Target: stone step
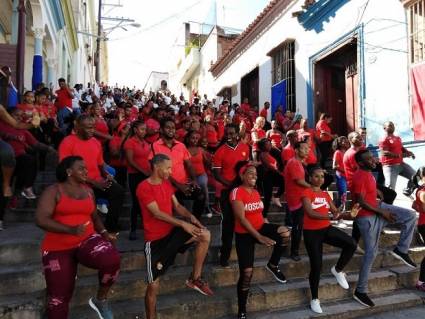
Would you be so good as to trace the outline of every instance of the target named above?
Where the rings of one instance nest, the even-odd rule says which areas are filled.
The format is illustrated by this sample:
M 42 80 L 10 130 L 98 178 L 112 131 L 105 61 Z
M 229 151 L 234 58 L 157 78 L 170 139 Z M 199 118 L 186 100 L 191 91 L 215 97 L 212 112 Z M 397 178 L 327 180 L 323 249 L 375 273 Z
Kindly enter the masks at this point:
M 161 294 L 158 299 L 158 310 L 161 319 L 175 319 L 189 317 L 200 319 L 228 316 L 237 312 L 236 286 L 216 289 L 214 297 L 207 297 L 188 289 L 178 294 Z M 307 305 L 309 301 L 309 285 L 307 280 L 290 281 L 286 284 L 276 283 L 252 284 L 248 306 L 248 312 L 267 311 L 289 307 Z M 399 288 L 397 275 L 391 271 L 383 270 L 370 273 L 369 288 L 371 293 L 388 293 Z M 144 300 L 140 297 L 130 300 L 112 302 L 112 306 L 116 319 L 127 318 L 144 318 Z M 321 281 L 319 293 L 322 302 L 327 302 L 351 298 L 352 290 L 344 290 L 336 283 L 335 279 L 329 276 L 324 276 Z M 89 319 L 96 318 L 94 314 L 86 304 L 71 310 L 71 319 Z M 354 274 L 347 277 L 351 287 L 355 285 L 358 276 Z
M 316 317 L 331 319 L 346 319 L 364 317 L 370 318 L 371 315 L 379 313 L 388 313 L 386 318 L 392 318 L 391 313 L 398 310 L 409 308 L 424 304 L 425 294 L 409 290 L 402 289 L 381 295 L 371 295 L 376 307 L 370 308 L 364 307 L 357 302 L 351 299 L 321 303 L 323 314 L 318 315 L 310 310 L 309 306 L 305 306 L 293 308 L 285 308 L 280 310 L 268 311 L 253 313 L 249 313 L 249 319 L 306 319 Z M 234 319 L 235 315 L 219 318 L 222 319 Z

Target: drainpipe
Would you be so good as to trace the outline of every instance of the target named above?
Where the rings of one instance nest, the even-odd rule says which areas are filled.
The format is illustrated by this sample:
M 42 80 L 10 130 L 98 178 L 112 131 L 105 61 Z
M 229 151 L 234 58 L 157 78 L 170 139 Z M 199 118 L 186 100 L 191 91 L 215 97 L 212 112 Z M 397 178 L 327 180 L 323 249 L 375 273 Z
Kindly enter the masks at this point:
M 24 74 L 25 48 L 26 26 L 26 19 L 25 0 L 19 0 L 18 9 L 18 36 L 17 49 L 16 72 L 16 81 L 18 92 L 18 94 L 23 94 L 24 82 Z

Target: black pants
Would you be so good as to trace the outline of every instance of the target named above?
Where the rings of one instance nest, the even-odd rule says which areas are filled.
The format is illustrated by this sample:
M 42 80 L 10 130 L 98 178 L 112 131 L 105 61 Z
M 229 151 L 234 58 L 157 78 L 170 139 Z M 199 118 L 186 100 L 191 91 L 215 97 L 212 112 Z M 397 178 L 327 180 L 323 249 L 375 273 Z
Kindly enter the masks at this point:
M 320 166 L 323 168 L 325 168 L 326 163 L 329 158 L 331 154 L 332 146 L 332 141 L 323 141 L 319 143 L 318 146 L 320 153 Z
M 304 242 L 310 261 L 310 272 L 309 279 L 312 299 L 318 299 L 318 291 L 322 265 L 323 247 L 323 243 L 325 243 L 335 247 L 341 248 L 342 250 L 341 254 L 336 264 L 335 269 L 339 272 L 343 270 L 353 256 L 357 246 L 356 242 L 348 235 L 339 229 L 330 226 L 326 228 L 317 230 L 303 230 Z
M 272 197 L 273 191 L 273 187 L 278 187 L 278 192 L 276 193 L 276 197 L 280 198 L 283 193 L 283 190 L 284 180 L 282 175 L 275 171 L 270 170 L 266 170 L 264 173 L 263 182 L 264 202 L 263 217 L 267 217 L 271 202 L 270 202 Z
M 35 181 L 37 173 L 37 165 L 36 156 L 28 154 L 24 154 L 16 157 L 16 165 L 14 173 L 16 177 L 16 183 L 15 187 L 17 191 L 21 191 L 22 189 L 32 187 Z
M 420 281 L 425 282 L 425 256 L 422 260 L 420 268 L 420 272 L 419 279 Z M 425 239 L 425 225 L 418 225 L 418 231 L 421 236 Z
M 108 231 L 112 232 L 116 232 L 120 229 L 118 223 L 121 210 L 123 205 L 124 199 L 124 188 L 120 186 L 115 180 L 110 187 L 105 190 L 101 190 L 96 188 L 93 188 L 94 193 L 96 198 L 104 198 L 108 200 L 109 204 L 109 209 L 106 217 L 105 226 Z
M 292 226 L 291 237 L 291 255 L 294 256 L 298 256 L 299 254 L 299 248 L 302 236 L 303 224 L 303 218 L 304 214 L 303 207 L 301 207 L 298 209 L 293 211 L 289 211 Z
M 129 173 L 128 176 L 128 183 L 131 196 L 132 200 L 132 205 L 130 213 L 130 231 L 136 231 L 137 227 L 138 216 L 141 217 L 141 210 L 138 199 L 136 195 L 137 186 L 138 186 L 140 182 L 141 182 L 147 178 L 148 177 L 141 173 Z
M 115 170 L 115 175 L 114 177 L 118 184 L 124 188 L 126 187 L 127 179 L 127 168 L 125 167 L 113 167 Z
M 234 228 L 234 218 L 233 213 L 229 199 L 230 191 L 229 189 L 223 189 L 221 193 L 220 202 L 223 217 L 222 222 L 222 227 L 221 242 L 222 240 L 220 251 L 220 261 L 221 263 L 229 261 L 231 251 L 233 238 Z
M 192 213 L 198 220 L 205 210 L 205 196 L 204 192 L 200 189 L 197 190 L 190 195 L 186 195 L 178 190 L 175 194 L 175 195 L 179 202 L 183 205 L 189 210 L 191 210 Z M 185 205 L 185 201 L 186 203 L 191 202 L 189 203 L 193 205 Z

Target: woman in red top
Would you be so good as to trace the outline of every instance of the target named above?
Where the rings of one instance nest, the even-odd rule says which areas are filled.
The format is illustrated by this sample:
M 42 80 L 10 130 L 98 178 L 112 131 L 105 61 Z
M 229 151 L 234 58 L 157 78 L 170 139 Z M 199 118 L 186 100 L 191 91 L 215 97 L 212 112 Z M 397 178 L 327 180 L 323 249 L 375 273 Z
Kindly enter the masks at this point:
M 255 244 L 260 244 L 268 246 L 273 246 L 273 251 L 269 261 L 266 266 L 266 269 L 271 272 L 276 280 L 281 283 L 286 283 L 286 278 L 279 268 L 279 261 L 290 236 L 289 230 L 284 226 L 277 225 L 264 222 L 264 218 L 262 214 L 263 206 L 260 195 L 255 188 L 257 180 L 257 172 L 255 166 L 248 162 L 238 162 L 235 168 L 238 172 L 238 177 L 236 180 L 236 187 L 230 192 L 230 199 L 235 219 L 235 240 L 239 266 L 239 279 L 237 284 L 238 306 L 238 319 L 246 319 L 246 305 L 248 297 L 253 270 Z
M 95 120 L 95 129 L 94 136 L 100 143 L 104 144 L 108 140 L 112 140 L 113 137 L 109 134 L 109 128 L 107 123 L 103 117 L 102 114 L 102 109 L 99 103 L 95 103 L 89 107 L 89 113 Z
M 275 157 L 270 153 L 272 148 L 271 144 L 269 140 L 264 138 L 258 142 L 259 156 L 259 160 L 261 163 L 264 171 L 263 180 L 264 207 L 263 214 L 264 218 L 267 218 L 267 215 L 271 202 L 277 206 L 282 207 L 280 200 L 283 193 L 283 188 L 284 182 L 282 174 L 278 168 L 278 163 Z M 273 188 L 278 187 L 278 191 L 273 195 Z
M 263 128 L 265 124 L 265 119 L 262 117 L 257 117 L 253 128 L 251 131 L 252 146 L 253 160 L 256 161 L 258 160 L 258 152 L 259 154 L 258 147 L 258 141 L 266 137 L 266 133 L 263 129 Z
M 339 229 L 331 226 L 330 220 L 336 220 L 340 218 L 349 216 L 343 216 L 333 203 L 329 195 L 326 191 L 321 190 L 324 180 L 324 171 L 319 167 L 314 167 L 309 172 L 309 181 L 312 187 L 305 190 L 302 199 L 304 212 L 303 229 L 304 242 L 310 261 L 310 272 L 309 279 L 312 298 L 310 305 L 312 310 L 317 313 L 322 313 L 318 296 L 318 292 L 322 263 L 323 243 L 342 248 L 341 254 L 335 266 L 332 267 L 331 271 L 340 286 L 345 289 L 350 289 L 346 280 L 345 275 L 342 271 L 352 257 L 356 249 L 357 245 L 354 239 Z M 352 208 L 351 215 L 352 219 L 356 216 L 359 209 L 359 204 Z
M 206 136 L 208 143 L 208 148 L 212 153 L 216 150 L 218 143 L 218 133 L 216 128 L 214 124 L 214 116 L 209 114 L 205 117 L 205 126 Z
M 271 123 L 271 129 L 266 132 L 266 136 L 271 142 L 272 146 L 280 151 L 282 151 L 282 144 L 284 144 L 285 138 L 285 137 L 282 132 L 278 129 L 278 125 L 275 119 Z
M 127 166 L 124 155 L 122 151 L 122 144 L 124 139 L 127 135 L 130 129 L 130 124 L 125 122 L 121 122 L 119 126 L 115 128 L 113 136 L 109 144 L 110 159 L 109 164 L 111 166 L 115 169 L 116 173 L 115 174 L 115 179 L 121 186 L 126 187 L 127 171 Z
M 208 160 L 204 150 L 200 145 L 201 136 L 199 132 L 195 131 L 190 131 L 185 138 L 185 144 L 191 156 L 190 160 L 192 164 L 192 167 L 196 176 L 196 180 L 201 189 L 204 194 L 205 198 L 205 210 L 208 218 L 212 217 L 212 212 L 209 206 L 208 176 L 206 171 L 206 167 L 208 164 Z
M 318 146 L 321 155 L 320 164 L 324 168 L 327 161 L 331 154 L 332 141 L 338 136 L 333 134 L 329 125 L 332 121 L 332 117 L 326 113 L 320 114 L 320 118 L 316 125 L 317 134 L 320 138 L 320 142 Z
M 343 158 L 346 151 L 350 148 L 350 144 L 348 140 L 344 135 L 335 139 L 333 143 L 332 147 L 334 151 L 333 160 L 333 169 L 335 170 L 336 180 L 336 184 L 338 192 L 338 200 L 337 205 L 341 211 L 345 210 L 346 199 L 347 195 L 347 184 L 344 166 L 343 162 Z
M 137 218 L 141 216 L 141 212 L 139 202 L 136 193 L 137 186 L 150 175 L 150 165 L 148 157 L 151 150 L 150 144 L 145 141 L 146 131 L 146 126 L 144 122 L 136 119 L 131 125 L 131 127 L 126 137 L 122 143 L 122 147 L 124 151 L 127 167 L 129 188 L 132 199 L 132 205 L 130 214 L 131 218 L 131 223 L 129 237 L 130 240 L 135 240 L 138 238 L 136 233 L 137 227 Z
M 56 168 L 57 183 L 45 189 L 38 203 L 36 214 L 36 224 L 46 232 L 42 245 L 42 260 L 47 289 L 47 319 L 64 319 L 68 318 L 69 305 L 74 289 L 78 263 L 99 271 L 99 286 L 96 297 L 90 298 L 89 305 L 103 318 L 112 318 L 112 314 L 107 302 L 107 296 L 110 289 L 117 279 L 120 268 L 120 255 L 114 246 L 117 235 L 108 233 L 96 211 L 93 191 L 86 186 L 87 168 L 82 158 L 78 156 L 71 156 L 63 159 Z
M 413 203 L 412 208 L 416 210 L 419 214 L 418 225 L 418 232 L 424 241 L 425 237 L 425 167 L 420 167 L 413 178 L 413 180 L 421 182 L 422 186 L 420 186 L 416 192 L 416 197 Z M 421 261 L 420 273 L 419 278 L 416 284 L 416 288 L 421 291 L 425 292 L 425 257 Z M 424 243 L 422 240 L 422 244 Z

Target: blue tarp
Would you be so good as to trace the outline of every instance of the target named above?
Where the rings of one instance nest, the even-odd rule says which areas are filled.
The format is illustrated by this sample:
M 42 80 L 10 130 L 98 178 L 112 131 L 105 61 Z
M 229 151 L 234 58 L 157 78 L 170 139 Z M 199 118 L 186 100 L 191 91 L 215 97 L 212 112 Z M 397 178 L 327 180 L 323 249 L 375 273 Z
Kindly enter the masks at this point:
M 274 118 L 274 114 L 279 106 L 281 105 L 283 106 L 283 110 L 285 113 L 286 109 L 286 80 L 284 80 L 272 86 L 271 91 L 271 110 L 272 118 Z

